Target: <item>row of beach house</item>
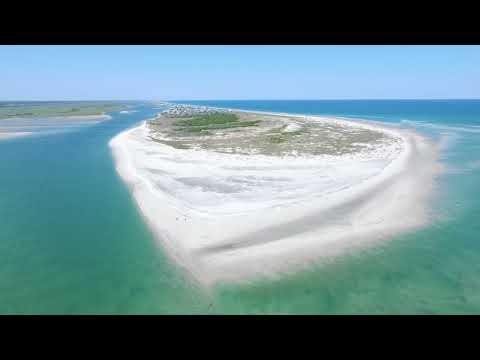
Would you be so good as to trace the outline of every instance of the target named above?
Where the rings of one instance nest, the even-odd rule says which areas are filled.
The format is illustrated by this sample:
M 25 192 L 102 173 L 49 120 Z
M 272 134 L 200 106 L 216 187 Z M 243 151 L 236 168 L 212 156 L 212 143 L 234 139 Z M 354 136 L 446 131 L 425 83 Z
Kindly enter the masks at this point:
M 205 106 L 184 105 L 178 104 L 170 105 L 169 108 L 160 113 L 159 115 L 166 117 L 174 118 L 179 117 L 189 117 L 201 115 L 206 115 L 224 112 L 228 112 L 228 110 L 217 109 Z

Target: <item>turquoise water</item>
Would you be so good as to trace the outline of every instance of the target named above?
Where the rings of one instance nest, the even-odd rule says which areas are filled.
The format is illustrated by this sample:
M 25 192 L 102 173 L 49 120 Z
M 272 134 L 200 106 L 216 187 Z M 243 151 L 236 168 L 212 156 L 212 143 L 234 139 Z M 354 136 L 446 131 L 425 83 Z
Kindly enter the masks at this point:
M 223 285 L 207 291 L 198 288 L 164 256 L 139 214 L 126 186 L 116 174 L 108 145 L 113 136 L 160 111 L 151 106 L 139 103 L 134 113 L 126 114 L 112 113 L 112 120 L 97 124 L 29 138 L 19 138 L 0 142 L 0 314 L 42 314 L 139 313 L 143 314 L 200 313 L 328 313 L 480 313 L 480 198 L 477 194 L 480 181 L 480 101 L 406 101 L 228 101 L 200 102 L 208 105 L 253 110 L 332 115 L 392 122 L 417 130 L 442 144 L 441 160 L 447 171 L 438 179 L 434 207 L 436 220 L 424 229 L 397 237 L 378 246 L 348 255 L 299 273 L 286 275 L 274 280 L 261 280 L 241 285 Z

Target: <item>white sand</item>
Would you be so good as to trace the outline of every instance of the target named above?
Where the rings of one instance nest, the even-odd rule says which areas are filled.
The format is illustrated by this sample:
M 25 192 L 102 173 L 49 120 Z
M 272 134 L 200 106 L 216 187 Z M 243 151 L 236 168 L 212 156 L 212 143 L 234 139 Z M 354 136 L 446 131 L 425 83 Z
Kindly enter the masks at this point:
M 386 132 L 400 140 L 377 151 L 341 156 L 277 157 L 224 154 L 200 150 L 182 150 L 151 141 L 145 124 L 119 134 L 110 143 L 120 176 L 127 182 L 140 209 L 157 238 L 173 259 L 205 286 L 221 281 L 239 281 L 261 276 L 276 276 L 342 253 L 360 245 L 364 245 L 425 224 L 429 221 L 428 201 L 431 193 L 433 176 L 440 170 L 436 160 L 436 148 L 425 139 L 416 134 L 365 122 L 361 124 L 333 118 L 308 117 L 313 121 L 340 123 L 344 125 L 365 127 Z
M 0 140 L 2 140 L 19 137 L 28 136 L 32 134 L 32 132 L 0 132 Z

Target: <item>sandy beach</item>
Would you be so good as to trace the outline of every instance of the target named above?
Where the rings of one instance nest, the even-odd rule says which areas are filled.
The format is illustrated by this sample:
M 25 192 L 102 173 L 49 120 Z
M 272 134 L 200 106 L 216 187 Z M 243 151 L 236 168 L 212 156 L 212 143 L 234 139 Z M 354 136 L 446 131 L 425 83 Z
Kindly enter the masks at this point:
M 311 265 L 380 240 L 386 240 L 396 234 L 423 226 L 430 221 L 429 204 L 433 190 L 433 179 L 439 171 L 436 146 L 416 133 L 365 121 L 355 122 L 337 118 L 283 114 L 298 122 L 311 122 L 354 131 L 361 129 L 384 133 L 393 141 L 354 153 L 317 155 L 292 153 L 273 156 L 261 154 L 249 155 L 237 153 L 231 154 L 200 149 L 183 149 L 152 141 L 150 130 L 146 123 L 117 135 L 110 143 L 118 173 L 128 185 L 140 210 L 159 242 L 175 262 L 191 274 L 197 281 L 206 286 L 225 281 L 245 281 L 264 276 L 273 277 Z M 291 131 L 296 131 L 298 125 L 292 124 Z

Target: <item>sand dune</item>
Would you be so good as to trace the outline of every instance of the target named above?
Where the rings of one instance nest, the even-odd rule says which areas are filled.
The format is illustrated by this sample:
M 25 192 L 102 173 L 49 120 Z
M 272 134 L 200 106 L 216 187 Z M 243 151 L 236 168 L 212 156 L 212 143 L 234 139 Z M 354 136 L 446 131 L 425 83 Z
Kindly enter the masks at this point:
M 311 121 L 315 121 L 374 129 L 385 132 L 399 140 L 374 151 L 338 156 L 286 156 L 280 157 L 257 155 L 223 154 L 205 150 L 184 150 L 151 141 L 145 124 L 119 134 L 110 143 L 119 174 L 128 184 L 139 208 L 158 239 L 171 257 L 204 285 L 210 285 L 223 281 L 241 281 L 263 276 L 278 276 L 284 272 L 295 271 L 312 263 L 426 224 L 429 220 L 429 205 L 434 175 L 440 170 L 436 160 L 436 148 L 424 138 L 414 133 L 366 122 L 358 123 L 332 118 L 311 117 Z

